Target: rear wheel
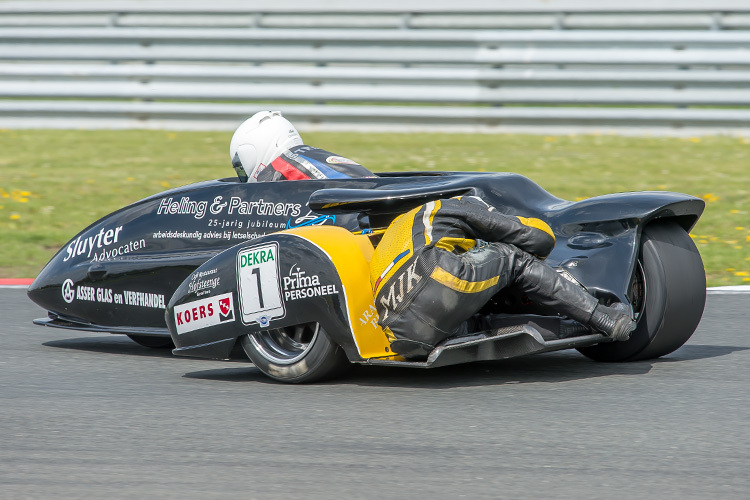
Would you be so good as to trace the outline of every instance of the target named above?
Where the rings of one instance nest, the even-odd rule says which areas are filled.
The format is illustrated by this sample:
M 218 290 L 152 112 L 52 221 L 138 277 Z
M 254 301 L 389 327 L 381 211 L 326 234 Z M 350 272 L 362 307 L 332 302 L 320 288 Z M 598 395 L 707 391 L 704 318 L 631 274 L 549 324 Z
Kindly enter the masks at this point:
M 164 336 L 133 335 L 127 335 L 130 339 L 141 345 L 145 347 L 154 348 L 173 348 L 174 345 L 170 337 Z
M 675 222 L 665 221 L 650 224 L 644 229 L 639 257 L 630 288 L 629 297 L 636 313 L 637 325 L 628 341 L 606 343 L 579 349 L 582 354 L 597 361 L 631 361 L 656 358 L 670 353 L 682 346 L 690 337 L 698 326 L 704 309 L 706 297 L 706 283 L 704 267 L 698 250 L 686 231 Z
M 257 368 L 270 377 L 283 382 L 292 383 L 313 382 L 338 375 L 350 366 L 343 349 L 332 343 L 328 336 L 318 323 L 309 323 L 248 334 L 240 338 L 244 351 Z

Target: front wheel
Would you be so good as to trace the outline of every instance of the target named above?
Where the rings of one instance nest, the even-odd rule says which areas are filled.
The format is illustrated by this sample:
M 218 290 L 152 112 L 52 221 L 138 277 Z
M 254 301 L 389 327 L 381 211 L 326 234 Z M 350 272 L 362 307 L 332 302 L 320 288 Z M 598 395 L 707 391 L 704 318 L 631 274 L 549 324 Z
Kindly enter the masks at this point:
M 637 324 L 628 341 L 607 343 L 578 349 L 585 356 L 598 361 L 632 361 L 656 358 L 671 353 L 687 342 L 699 324 L 704 309 L 706 297 L 706 279 L 702 260 L 696 246 L 685 230 L 673 221 L 658 221 L 647 225 L 643 232 L 639 257 L 630 289 L 629 297 L 636 313 Z
M 314 382 L 340 374 L 350 366 L 343 349 L 333 343 L 318 323 L 309 323 L 301 325 L 291 326 L 244 335 L 240 340 L 244 351 L 257 368 L 270 377 L 282 382 L 293 383 Z

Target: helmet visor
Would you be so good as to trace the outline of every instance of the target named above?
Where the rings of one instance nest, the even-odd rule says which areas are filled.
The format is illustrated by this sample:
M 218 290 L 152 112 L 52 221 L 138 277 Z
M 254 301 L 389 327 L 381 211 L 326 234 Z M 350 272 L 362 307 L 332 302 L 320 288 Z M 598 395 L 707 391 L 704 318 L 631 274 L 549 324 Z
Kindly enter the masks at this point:
M 241 183 L 242 182 L 247 182 L 249 178 L 243 166 L 238 154 L 235 153 L 232 161 L 232 165 Z

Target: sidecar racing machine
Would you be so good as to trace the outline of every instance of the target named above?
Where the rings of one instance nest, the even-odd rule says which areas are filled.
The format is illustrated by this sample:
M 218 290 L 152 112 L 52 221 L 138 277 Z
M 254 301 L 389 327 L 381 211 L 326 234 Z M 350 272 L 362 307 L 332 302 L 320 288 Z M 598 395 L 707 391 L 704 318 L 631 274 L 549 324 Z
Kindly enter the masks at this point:
M 30 298 L 49 311 L 49 317 L 35 322 L 49 326 L 126 334 L 141 344 L 153 347 L 173 345 L 177 355 L 225 359 L 239 345 L 261 371 L 283 382 L 308 382 L 335 375 L 352 363 L 420 367 L 425 368 L 481 360 L 500 359 L 573 347 L 595 361 L 626 361 L 652 358 L 671 353 L 689 339 L 699 323 L 705 302 L 705 276 L 700 256 L 688 233 L 703 212 L 704 202 L 692 196 L 665 192 L 620 193 L 571 202 L 556 198 L 525 177 L 508 173 L 432 173 L 382 174 L 375 178 L 281 182 L 251 184 L 225 179 L 186 186 L 150 197 L 105 217 L 80 233 L 56 254 L 28 290 Z M 627 342 L 613 342 L 531 302 L 511 288 L 501 291 L 479 313 L 478 327 L 467 336 L 445 340 L 424 360 L 407 360 L 391 353 L 389 340 L 378 325 L 369 279 L 369 261 L 378 240 L 377 235 L 394 217 L 428 201 L 459 195 L 477 195 L 503 213 L 547 220 L 557 236 L 557 245 L 546 261 L 566 278 L 584 288 L 605 303 L 622 302 L 632 305 L 638 325 Z

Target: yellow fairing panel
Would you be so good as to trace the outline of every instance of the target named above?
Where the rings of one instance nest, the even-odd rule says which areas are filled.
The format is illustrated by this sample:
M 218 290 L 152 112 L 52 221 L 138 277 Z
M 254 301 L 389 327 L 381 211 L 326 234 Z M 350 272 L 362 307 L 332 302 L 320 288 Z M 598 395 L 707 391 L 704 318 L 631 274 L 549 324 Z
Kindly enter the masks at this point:
M 370 283 L 370 261 L 375 250 L 366 235 L 355 235 L 343 228 L 332 226 L 308 226 L 282 231 L 295 234 L 308 240 L 320 247 L 329 256 L 338 272 L 344 291 L 349 322 L 354 339 L 361 357 L 365 359 L 392 356 L 389 348 L 390 344 L 383 330 L 377 323 L 378 318 Z

